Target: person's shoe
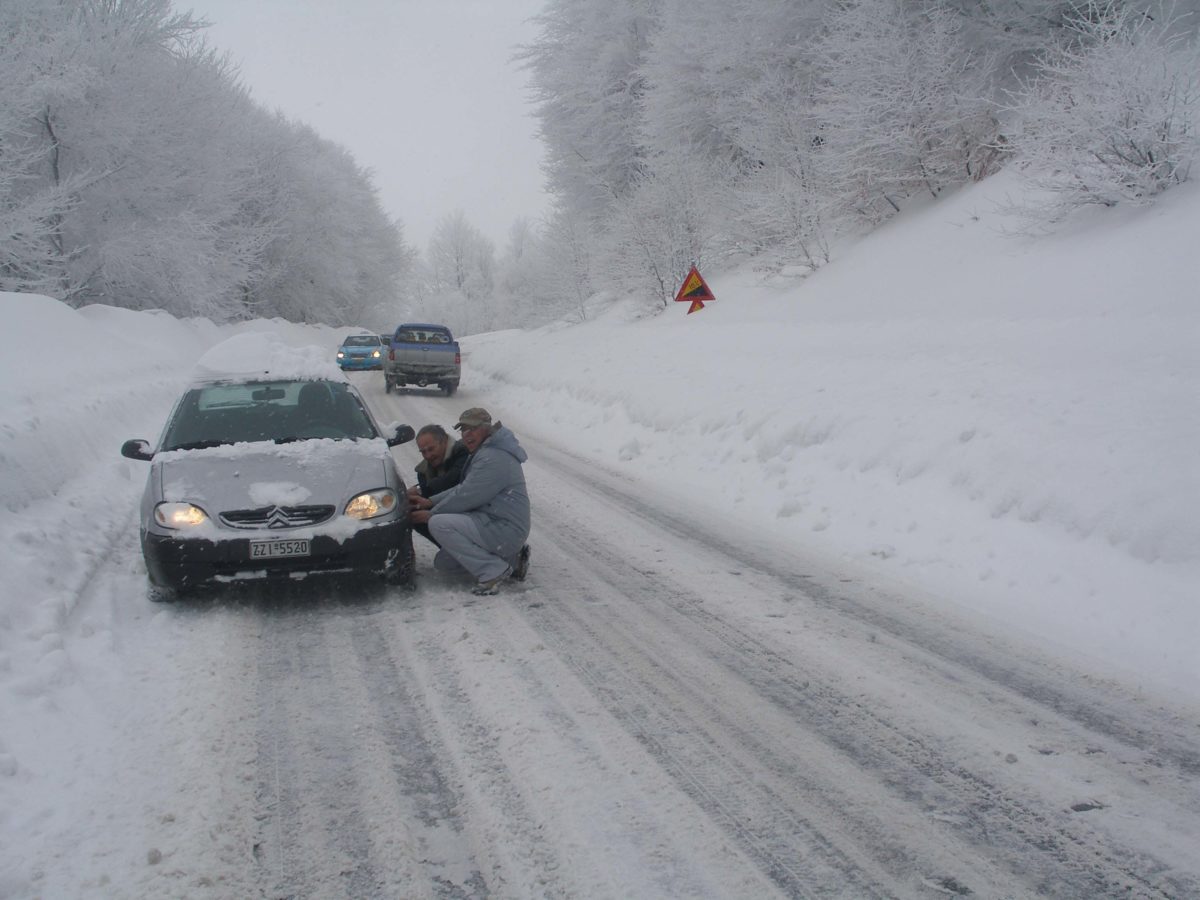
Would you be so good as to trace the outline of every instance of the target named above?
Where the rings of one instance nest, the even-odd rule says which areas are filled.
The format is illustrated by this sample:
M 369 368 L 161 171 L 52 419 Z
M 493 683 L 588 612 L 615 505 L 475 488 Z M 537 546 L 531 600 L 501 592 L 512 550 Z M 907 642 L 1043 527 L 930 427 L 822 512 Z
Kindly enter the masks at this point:
M 517 581 L 524 581 L 527 575 L 530 561 L 531 550 L 529 544 L 524 544 L 519 552 L 516 564 L 511 577 Z
M 500 585 L 512 574 L 512 569 L 509 569 L 500 575 L 490 580 L 478 582 L 472 589 L 472 594 L 479 596 L 489 596 L 498 594 Z

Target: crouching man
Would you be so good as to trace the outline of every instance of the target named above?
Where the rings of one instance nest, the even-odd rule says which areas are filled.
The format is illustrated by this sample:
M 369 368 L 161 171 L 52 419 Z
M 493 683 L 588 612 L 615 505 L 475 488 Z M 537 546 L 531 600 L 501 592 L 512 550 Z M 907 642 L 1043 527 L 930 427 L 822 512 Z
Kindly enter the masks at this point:
M 527 458 L 514 433 L 499 422 L 493 424 L 491 415 L 483 408 L 471 408 L 462 413 L 455 427 L 470 454 L 458 485 L 428 497 L 411 497 L 413 524 L 428 523 L 430 533 L 440 546 L 433 565 L 440 571 L 450 574 L 470 574 L 475 581 L 473 594 L 494 595 L 509 576 L 522 581 L 527 573 L 530 551 L 526 542 L 530 529 L 530 505 L 522 465 Z

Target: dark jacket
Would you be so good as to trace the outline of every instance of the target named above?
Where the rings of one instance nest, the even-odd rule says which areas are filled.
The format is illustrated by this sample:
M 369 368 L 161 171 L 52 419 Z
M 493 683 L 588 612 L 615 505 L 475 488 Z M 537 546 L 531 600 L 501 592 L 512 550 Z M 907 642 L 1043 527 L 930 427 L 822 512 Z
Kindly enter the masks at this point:
M 415 468 L 421 495 L 426 498 L 446 490 L 458 484 L 462 477 L 462 473 L 470 457 L 469 451 L 461 441 L 455 441 L 450 447 L 441 465 L 434 470 L 424 458 Z

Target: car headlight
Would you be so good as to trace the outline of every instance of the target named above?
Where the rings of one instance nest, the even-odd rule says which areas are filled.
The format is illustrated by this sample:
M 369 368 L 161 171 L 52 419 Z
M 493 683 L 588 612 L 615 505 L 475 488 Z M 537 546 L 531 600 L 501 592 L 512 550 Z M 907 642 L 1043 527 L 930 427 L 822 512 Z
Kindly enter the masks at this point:
M 381 489 L 363 493 L 356 496 L 349 501 L 345 509 L 345 515 L 358 519 L 369 519 L 393 512 L 397 506 L 397 496 L 394 490 L 388 489 Z
M 161 526 L 172 529 L 182 529 L 194 527 L 202 524 L 208 520 L 207 514 L 200 508 L 192 504 L 184 502 L 161 502 L 154 509 L 154 518 Z
M 371 353 L 374 358 L 380 358 L 381 356 L 381 351 L 377 350 L 375 350 Z
M 337 358 L 340 359 L 344 358 L 345 355 L 343 351 L 339 350 L 337 353 Z

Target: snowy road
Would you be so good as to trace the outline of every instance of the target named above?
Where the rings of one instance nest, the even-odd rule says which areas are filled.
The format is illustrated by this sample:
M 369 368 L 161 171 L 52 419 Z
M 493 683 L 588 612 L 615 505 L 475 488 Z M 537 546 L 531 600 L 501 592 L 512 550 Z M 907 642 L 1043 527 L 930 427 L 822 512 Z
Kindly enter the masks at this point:
M 1024 897 L 1200 897 L 1199 722 L 1108 684 L 1090 682 L 943 613 L 814 567 L 796 550 L 723 528 L 701 501 L 691 508 L 571 456 L 506 417 L 531 453 L 526 470 L 535 506 L 531 578 L 495 598 L 477 598 L 430 572 L 430 546 L 417 540 L 422 577 L 416 594 L 382 589 L 362 597 L 317 590 L 269 600 L 249 592 L 222 602 L 153 607 L 132 595 L 111 638 L 120 666 L 90 690 L 110 702 L 110 746 L 91 748 L 77 775 L 90 815 L 76 822 L 39 880 L 46 896 L 205 897 Z M 385 395 L 374 377 L 356 376 L 382 419 L 451 424 L 457 412 L 487 398 L 416 392 Z M 136 528 L 126 528 L 97 578 L 96 597 L 141 590 Z M 105 792 L 141 792 L 140 803 L 105 803 Z M 115 821 L 104 810 L 140 809 L 138 822 Z M 148 700 L 122 709 L 121 696 L 133 689 Z M 411 466 L 416 451 L 406 446 L 397 454 Z M 77 628 L 73 641 L 98 639 Z

